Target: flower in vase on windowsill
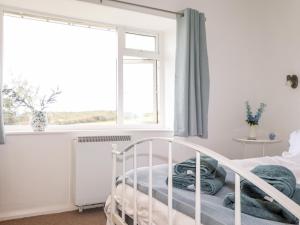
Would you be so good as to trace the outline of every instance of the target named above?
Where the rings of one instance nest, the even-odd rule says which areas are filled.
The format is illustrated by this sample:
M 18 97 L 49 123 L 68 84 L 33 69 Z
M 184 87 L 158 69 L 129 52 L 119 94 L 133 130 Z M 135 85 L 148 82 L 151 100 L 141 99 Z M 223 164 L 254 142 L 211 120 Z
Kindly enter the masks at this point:
M 259 124 L 259 122 L 266 106 L 266 104 L 264 103 L 260 103 L 260 107 L 258 108 L 256 114 L 255 112 L 255 116 L 252 112 L 251 107 L 248 101 L 246 103 L 246 121 L 250 127 L 250 129 L 248 139 L 256 140 L 256 128 Z
M 10 104 L 4 104 L 4 109 L 9 105 L 11 109 L 12 107 L 17 109 L 21 107 L 25 108 L 31 111 L 32 116 L 31 121 L 31 126 L 34 131 L 40 131 L 38 132 L 44 131 L 48 123 L 47 114 L 46 109 L 52 104 L 56 102 L 56 97 L 62 93 L 58 88 L 52 91 L 50 95 L 46 95 L 42 96 L 39 95 L 39 88 L 30 87 L 27 82 L 20 82 L 20 85 L 17 85 L 17 87 L 9 88 L 5 86 L 2 91 L 4 98 L 4 102 L 8 103 Z

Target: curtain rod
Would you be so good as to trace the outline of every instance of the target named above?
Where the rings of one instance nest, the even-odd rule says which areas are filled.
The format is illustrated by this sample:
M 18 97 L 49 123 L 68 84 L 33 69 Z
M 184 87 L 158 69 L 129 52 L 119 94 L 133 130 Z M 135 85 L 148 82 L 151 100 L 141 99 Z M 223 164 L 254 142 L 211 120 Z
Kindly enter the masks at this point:
M 148 6 L 134 3 L 128 2 L 117 0 L 107 0 L 105 1 L 109 1 L 118 3 L 132 6 L 148 9 L 162 12 L 167 13 L 183 16 L 184 16 L 184 14 L 179 12 L 169 11 L 171 10 L 166 10 L 158 8 Z M 100 0 L 100 4 L 103 4 L 103 0 Z

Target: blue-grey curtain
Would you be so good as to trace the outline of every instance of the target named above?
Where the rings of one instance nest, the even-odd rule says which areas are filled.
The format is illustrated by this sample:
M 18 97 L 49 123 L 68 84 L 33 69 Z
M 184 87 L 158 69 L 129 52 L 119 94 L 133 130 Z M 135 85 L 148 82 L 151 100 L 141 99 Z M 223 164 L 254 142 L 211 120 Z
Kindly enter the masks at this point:
M 209 74 L 207 48 L 206 39 L 205 18 L 204 14 L 192 9 L 184 9 L 184 16 L 177 16 L 177 35 L 176 58 L 175 85 L 175 103 L 174 126 L 174 135 L 184 137 L 191 136 L 208 137 L 208 115 L 209 93 Z
M 3 108 L 2 93 L 2 88 L 0 88 L 0 144 L 5 144 L 5 138 L 4 125 L 3 112 Z
M 3 115 L 3 107 L 2 90 L 3 74 L 4 73 L 0 72 L 0 144 L 4 144 L 5 142 L 4 122 Z M 0 34 L 2 35 L 0 38 L 0 46 L 3 47 L 3 12 L 1 12 L 0 15 Z M 3 53 L 4 52 L 0 52 L 0 71 L 4 70 L 3 69 Z M 0 50 L 2 51 L 2 49 Z

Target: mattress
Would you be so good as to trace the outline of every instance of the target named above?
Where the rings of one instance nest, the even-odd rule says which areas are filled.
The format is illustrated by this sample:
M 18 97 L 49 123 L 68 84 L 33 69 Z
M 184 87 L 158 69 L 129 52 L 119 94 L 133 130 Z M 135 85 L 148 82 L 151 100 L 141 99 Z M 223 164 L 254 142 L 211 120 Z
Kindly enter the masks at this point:
M 209 225 L 234 225 L 234 211 L 223 206 L 223 200 L 226 194 L 234 191 L 234 173 L 227 169 L 226 185 L 214 196 L 203 194 L 201 194 L 202 224 Z M 160 225 L 167 224 L 168 220 L 167 193 L 168 188 L 166 184 L 167 170 L 167 165 L 161 165 L 153 167 L 153 224 Z M 194 224 L 195 202 L 195 193 L 174 188 L 173 191 L 173 217 L 174 225 L 190 224 Z M 273 164 L 286 166 L 293 171 L 297 178 L 297 182 L 299 183 L 300 173 L 300 157 L 267 157 L 235 161 L 235 163 L 239 164 L 245 168 L 250 169 L 259 164 Z M 148 168 L 139 168 L 138 171 L 138 223 L 141 225 L 148 224 Z M 125 191 L 123 196 L 125 200 L 125 211 L 129 216 L 133 216 L 133 195 L 134 191 L 132 185 L 133 172 L 132 171 L 127 174 Z M 242 214 L 242 224 L 249 225 L 257 224 L 266 225 L 284 225 L 281 223 L 265 220 L 244 214 Z M 116 193 L 117 199 L 121 204 L 122 194 L 122 184 L 118 184 Z M 109 202 L 107 203 L 107 209 L 108 211 Z

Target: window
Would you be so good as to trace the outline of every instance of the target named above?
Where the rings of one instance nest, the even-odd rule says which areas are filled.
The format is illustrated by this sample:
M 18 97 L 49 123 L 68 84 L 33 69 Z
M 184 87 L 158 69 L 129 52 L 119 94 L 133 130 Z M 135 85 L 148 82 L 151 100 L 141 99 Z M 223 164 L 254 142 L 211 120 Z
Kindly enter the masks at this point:
M 4 69 L 3 74 L 4 90 L 13 90 L 21 96 L 26 97 L 28 102 L 34 106 L 35 110 L 39 110 L 42 101 L 46 102 L 50 95 L 57 91 L 54 102 L 47 107 L 49 125 L 77 126 L 88 125 L 114 126 L 159 124 L 158 105 L 158 66 L 159 62 L 158 45 L 158 35 L 140 34 L 136 32 L 125 32 L 121 29 L 110 29 L 103 27 L 90 27 L 58 20 L 51 21 L 40 18 L 19 16 L 12 14 L 4 14 L 4 55 L 3 59 Z M 30 121 L 31 109 L 4 96 L 4 117 L 5 125 L 28 125 Z M 118 43 L 118 38 L 121 34 L 125 43 Z M 121 79 L 122 83 L 117 81 Z
M 125 47 L 129 49 L 143 50 L 146 51 L 156 51 L 156 37 L 154 36 L 145 35 L 141 35 L 130 33 L 126 33 L 125 38 Z
M 125 32 L 125 47 L 122 52 L 123 60 L 123 103 L 124 107 L 123 124 L 155 124 L 159 123 L 158 108 L 158 66 L 159 62 L 158 45 L 158 40 L 157 36 L 146 34 L 139 34 L 132 32 Z
M 157 110 L 157 95 L 157 64 L 156 60 L 142 59 L 124 59 L 124 68 L 123 73 L 124 87 L 124 123 L 127 124 L 152 123 L 158 123 Z
M 159 57 L 157 45 L 158 36 L 156 36 L 145 34 L 138 34 L 131 32 L 125 33 L 125 48 L 123 51 L 123 90 L 124 92 L 123 97 L 124 113 L 123 117 L 124 119 L 123 124 L 155 124 L 159 123 L 158 108 L 158 71 Z

